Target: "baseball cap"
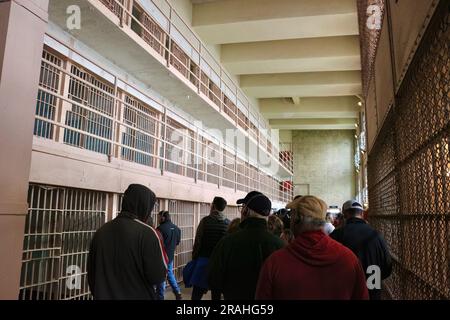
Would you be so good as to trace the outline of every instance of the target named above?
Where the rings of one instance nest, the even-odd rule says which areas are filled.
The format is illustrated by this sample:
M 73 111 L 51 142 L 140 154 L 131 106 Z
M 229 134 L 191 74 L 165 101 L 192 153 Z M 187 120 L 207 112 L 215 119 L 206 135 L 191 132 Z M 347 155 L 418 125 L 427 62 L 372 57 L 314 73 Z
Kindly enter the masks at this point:
M 262 195 L 262 193 L 257 191 L 252 191 L 248 193 L 245 198 L 239 199 L 238 199 L 236 203 L 239 204 L 245 204 L 253 197 L 257 195 Z
M 285 207 L 289 209 L 296 211 L 294 213 L 312 217 L 319 220 L 325 221 L 327 209 L 326 203 L 322 200 L 316 197 L 312 196 L 304 196 L 294 200 Z M 293 213 L 291 213 L 292 218 Z
M 350 209 L 355 209 L 363 211 L 364 209 L 360 203 L 354 200 L 349 200 L 344 203 L 342 208 L 342 212 L 344 212 Z
M 265 195 L 261 193 L 256 191 L 251 191 L 253 192 L 248 193 L 246 197 L 243 199 L 239 199 L 236 204 L 243 204 L 253 211 L 263 216 L 268 216 L 270 213 L 272 208 L 272 204 L 269 198 L 265 196 Z

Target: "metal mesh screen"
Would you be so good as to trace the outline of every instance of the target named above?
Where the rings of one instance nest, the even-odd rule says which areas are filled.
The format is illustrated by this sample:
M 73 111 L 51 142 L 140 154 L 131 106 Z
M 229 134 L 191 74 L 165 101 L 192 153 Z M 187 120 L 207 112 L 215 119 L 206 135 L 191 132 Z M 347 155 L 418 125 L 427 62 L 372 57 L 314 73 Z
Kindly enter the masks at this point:
M 449 47 L 450 41 L 450 21 L 448 1 L 441 1 L 441 6 L 437 9 L 399 91 L 396 98 L 397 104 L 390 112 L 369 156 L 368 168 L 370 215 L 370 223 L 383 233 L 392 252 L 394 261 L 393 273 L 385 283 L 388 295 L 395 299 L 450 299 L 450 247 L 449 243 L 450 221 L 450 155 L 449 151 L 450 135 Z

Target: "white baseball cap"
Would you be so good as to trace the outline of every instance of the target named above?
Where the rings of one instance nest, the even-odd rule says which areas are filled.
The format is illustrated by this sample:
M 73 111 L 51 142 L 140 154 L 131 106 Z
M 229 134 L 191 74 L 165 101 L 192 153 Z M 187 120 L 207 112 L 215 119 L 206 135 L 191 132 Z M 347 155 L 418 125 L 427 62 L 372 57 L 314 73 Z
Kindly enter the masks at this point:
M 357 209 L 363 211 L 364 209 L 360 203 L 354 200 L 349 200 L 344 203 L 342 208 L 342 212 L 344 212 L 350 209 Z

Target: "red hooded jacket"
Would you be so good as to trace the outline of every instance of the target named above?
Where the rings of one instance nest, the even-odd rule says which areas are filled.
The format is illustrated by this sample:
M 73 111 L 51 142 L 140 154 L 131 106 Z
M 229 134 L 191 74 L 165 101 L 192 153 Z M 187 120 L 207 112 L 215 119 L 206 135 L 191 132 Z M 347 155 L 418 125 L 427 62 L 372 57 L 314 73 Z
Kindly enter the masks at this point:
M 287 247 L 273 253 L 265 262 L 261 270 L 255 299 L 266 300 L 299 300 L 306 299 L 323 300 L 368 299 L 368 292 L 365 275 L 358 259 L 353 252 L 320 231 L 302 233 Z

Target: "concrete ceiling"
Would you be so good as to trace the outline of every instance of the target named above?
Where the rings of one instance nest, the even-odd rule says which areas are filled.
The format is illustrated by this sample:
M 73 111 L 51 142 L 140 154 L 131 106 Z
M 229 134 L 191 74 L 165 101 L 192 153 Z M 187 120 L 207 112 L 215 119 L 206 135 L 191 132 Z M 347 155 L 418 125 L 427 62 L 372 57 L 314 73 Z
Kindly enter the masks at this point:
M 361 69 L 356 0 L 191 0 L 193 5 L 192 22 L 194 29 L 207 44 L 220 48 L 221 62 L 229 72 L 237 77 L 244 92 L 250 97 L 258 100 L 260 109 L 274 128 L 285 129 L 353 129 L 359 110 L 357 96 L 361 94 Z

